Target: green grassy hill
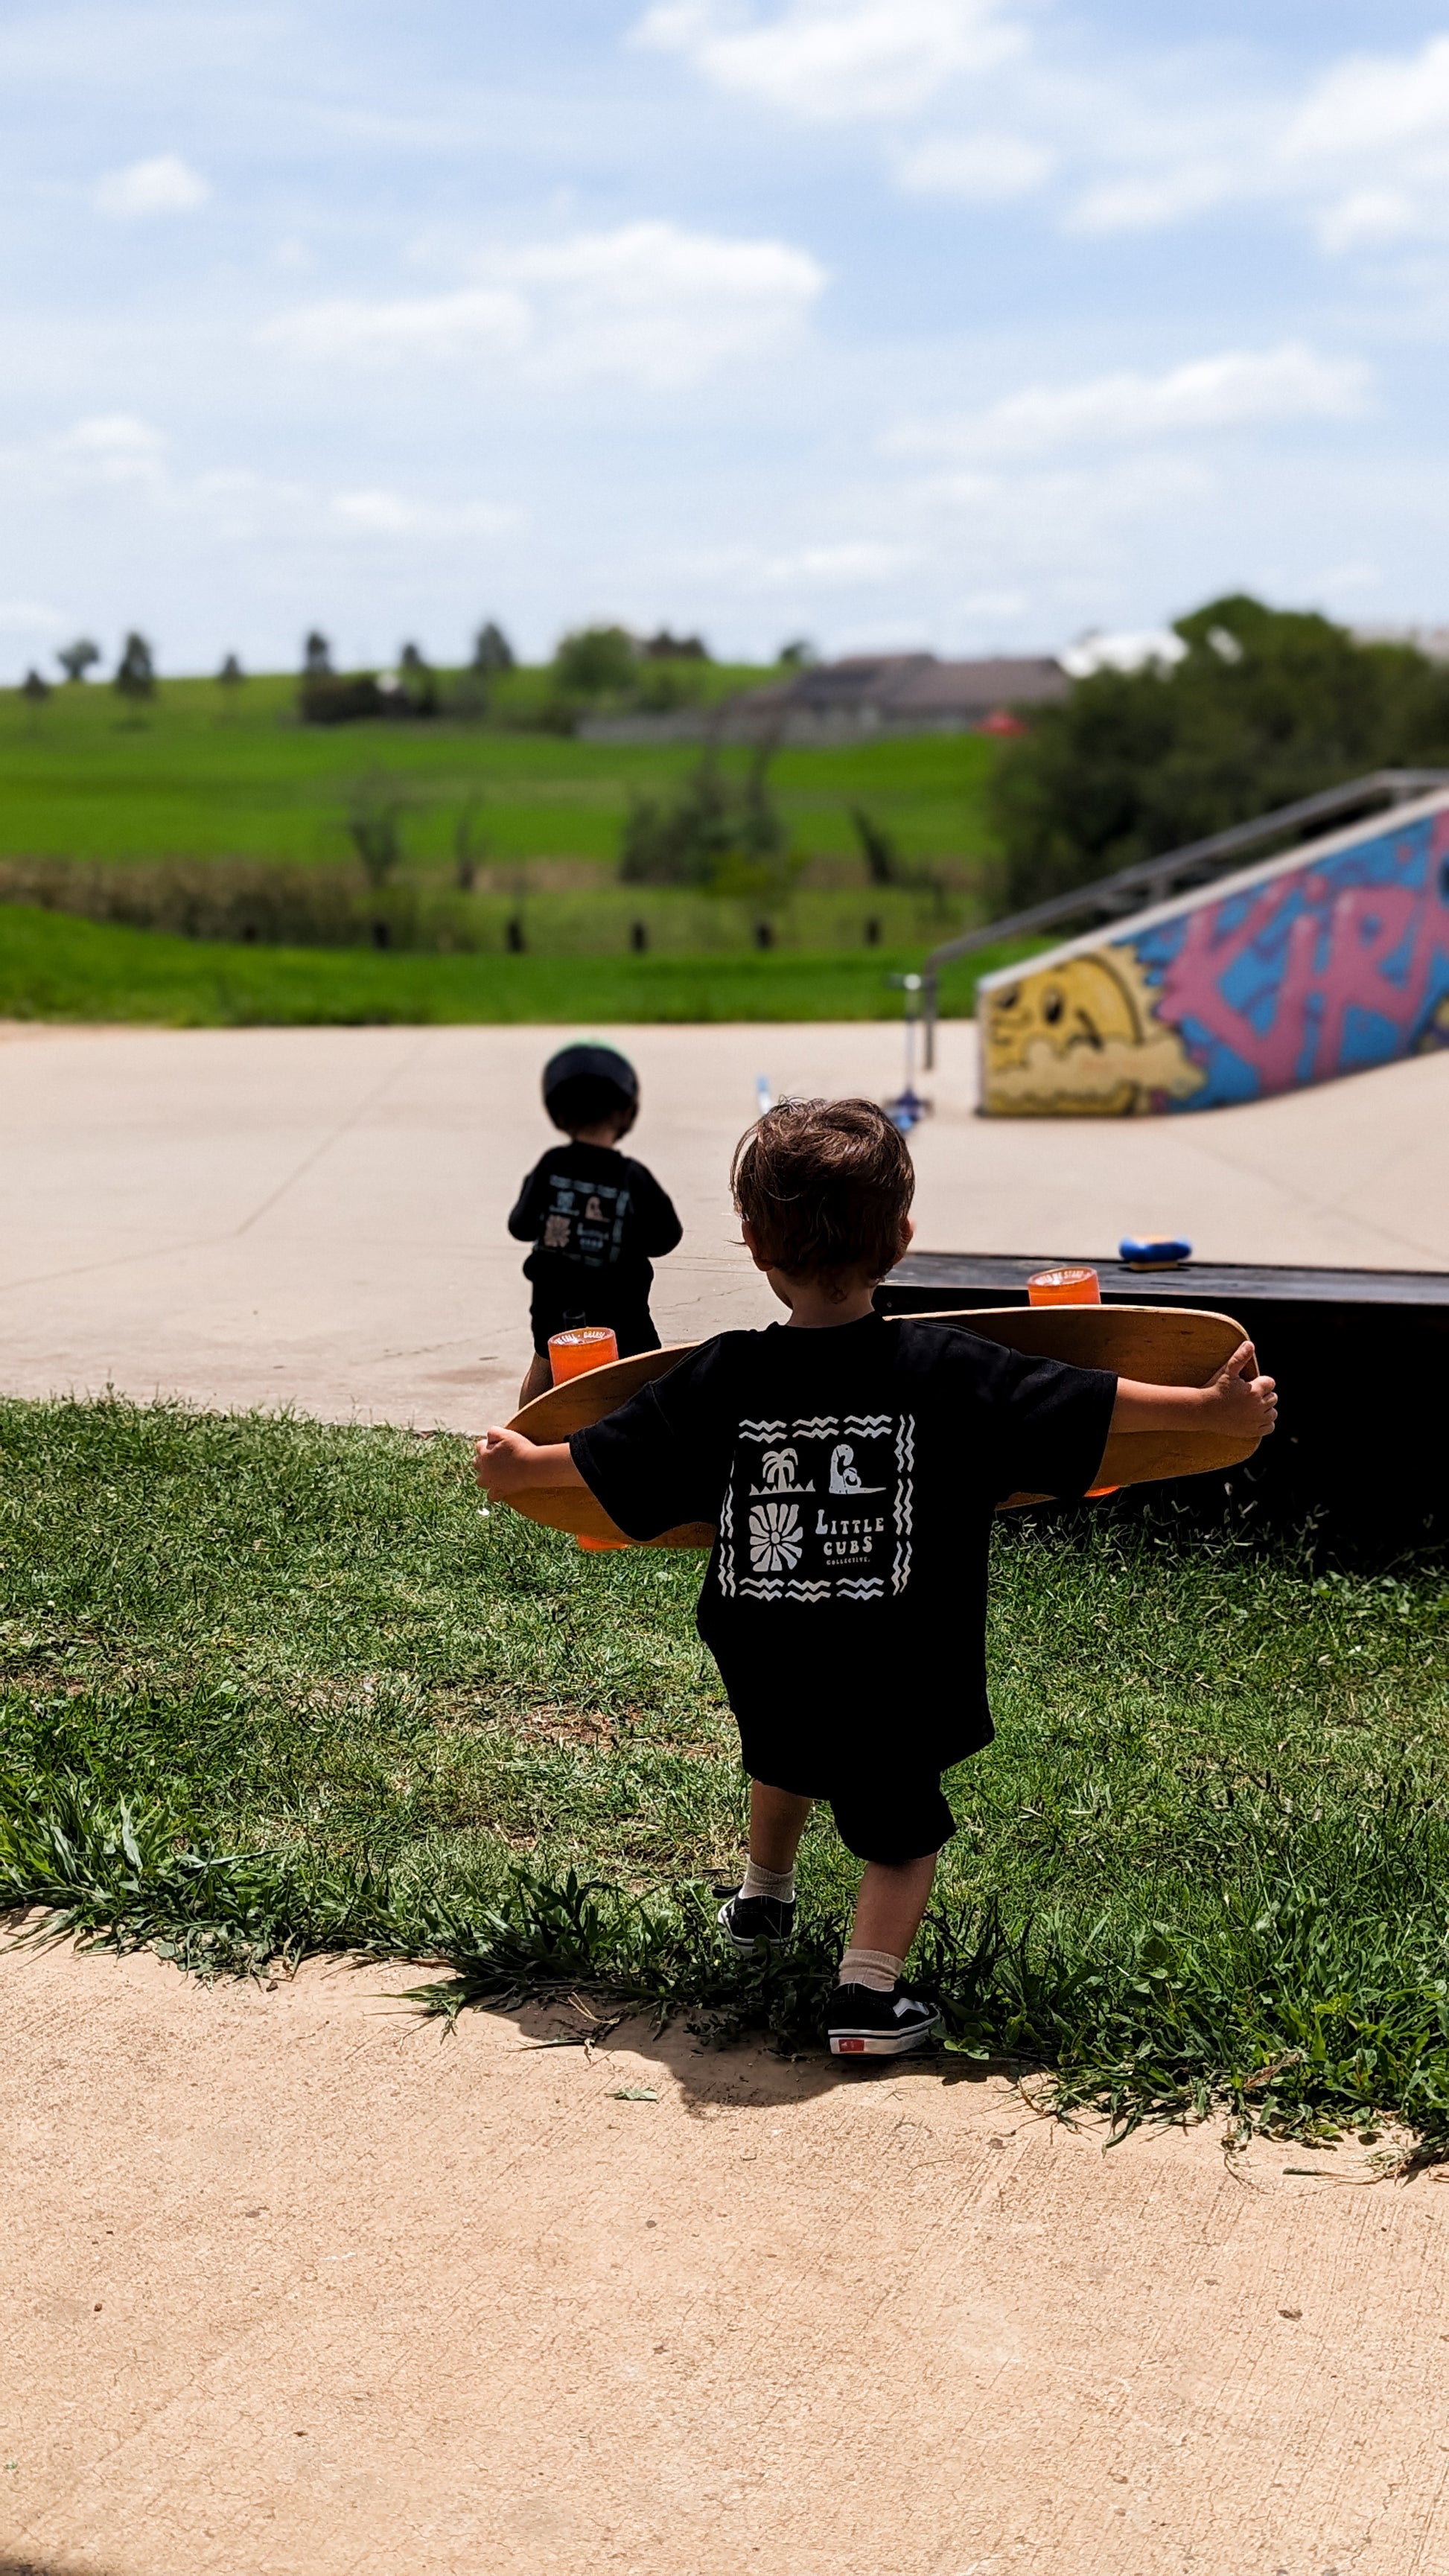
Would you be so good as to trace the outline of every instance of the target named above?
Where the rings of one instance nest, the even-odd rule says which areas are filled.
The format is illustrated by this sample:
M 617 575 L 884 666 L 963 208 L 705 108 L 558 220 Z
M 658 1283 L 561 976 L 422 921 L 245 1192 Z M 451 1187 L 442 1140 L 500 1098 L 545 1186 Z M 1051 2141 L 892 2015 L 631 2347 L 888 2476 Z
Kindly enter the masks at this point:
M 162 681 L 156 701 L 135 713 L 104 683 L 59 688 L 36 710 L 14 690 L 0 691 L 0 856 L 117 861 L 234 857 L 309 862 L 346 856 L 345 812 L 360 777 L 383 771 L 413 805 L 403 825 L 410 863 L 427 873 L 449 867 L 458 808 L 472 795 L 485 799 L 478 820 L 490 864 L 510 869 L 545 861 L 611 867 L 631 793 L 656 792 L 687 773 L 699 756 L 692 746 L 601 745 L 507 725 L 529 709 L 531 673 L 519 674 L 512 699 L 501 689 L 487 723 L 385 721 L 329 727 L 299 725 L 292 677 L 260 676 L 229 692 L 208 680 Z M 771 774 L 776 796 L 805 857 L 859 861 L 847 807 L 860 800 L 885 823 L 906 859 L 974 869 L 991 845 L 980 804 L 994 746 L 977 735 L 898 740 L 854 749 L 783 751 Z M 759 671 L 714 669 L 715 694 L 759 680 Z
M 730 893 L 620 883 L 617 864 L 625 822 L 637 798 L 669 799 L 701 759 L 698 744 L 602 744 L 542 729 L 548 675 L 523 670 L 494 685 L 487 713 L 319 726 L 299 722 L 293 676 L 258 676 L 228 690 L 212 680 L 163 680 L 154 700 L 133 707 L 105 683 L 58 687 L 43 704 L 0 691 L 0 1009 L 14 1014 L 216 1020 L 878 1016 L 900 1009 L 885 979 L 982 914 L 981 876 L 992 855 L 983 799 L 996 747 L 978 735 L 930 736 L 845 749 L 782 751 L 770 767 L 770 791 L 789 835 L 788 887 Z M 368 889 L 348 822 L 361 805 L 394 807 L 402 856 L 383 891 Z M 863 807 L 895 851 L 893 882 L 872 882 L 851 820 Z M 690 682 L 717 699 L 763 674 L 711 665 Z M 975 977 L 960 974 L 942 996 L 947 1009 L 970 1009 Z M 748 753 L 723 752 L 725 770 L 743 771 Z

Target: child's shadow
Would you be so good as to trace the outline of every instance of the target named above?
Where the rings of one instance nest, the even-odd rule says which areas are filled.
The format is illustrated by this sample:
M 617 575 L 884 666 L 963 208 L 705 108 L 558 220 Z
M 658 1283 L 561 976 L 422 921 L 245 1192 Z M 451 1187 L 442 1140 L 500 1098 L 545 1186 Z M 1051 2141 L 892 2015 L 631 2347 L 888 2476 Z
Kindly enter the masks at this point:
M 583 2051 L 592 2070 L 616 2069 L 615 2096 L 645 2100 L 675 2092 L 691 2116 L 709 2116 L 721 2110 L 779 2109 L 837 2091 L 907 2077 L 940 2083 L 981 2082 L 1008 2074 L 1006 2064 L 964 2056 L 937 2046 L 890 2057 L 843 2058 L 832 2055 L 823 2044 L 798 2051 L 780 2051 L 762 2033 L 719 2045 L 690 2030 L 685 2013 L 673 2013 L 662 2026 L 654 2013 L 628 2013 L 581 1998 L 568 2003 L 524 2005 L 509 2012 L 522 2048 Z

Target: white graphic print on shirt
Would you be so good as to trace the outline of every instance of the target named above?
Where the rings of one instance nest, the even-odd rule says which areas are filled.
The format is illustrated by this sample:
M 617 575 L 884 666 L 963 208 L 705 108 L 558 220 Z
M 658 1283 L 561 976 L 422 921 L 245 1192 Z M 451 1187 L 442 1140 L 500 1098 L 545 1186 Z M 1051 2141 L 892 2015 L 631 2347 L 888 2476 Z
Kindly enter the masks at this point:
M 631 1205 L 629 1189 L 599 1182 L 574 1180 L 562 1172 L 549 1175 L 550 1204 L 539 1240 L 543 1249 L 565 1252 L 588 1269 L 600 1269 L 617 1262 Z
M 914 1468 L 914 1416 L 873 1414 L 743 1421 L 719 1520 L 718 1585 L 723 1597 L 811 1604 L 834 1600 L 870 1601 L 905 1592 L 911 1569 Z

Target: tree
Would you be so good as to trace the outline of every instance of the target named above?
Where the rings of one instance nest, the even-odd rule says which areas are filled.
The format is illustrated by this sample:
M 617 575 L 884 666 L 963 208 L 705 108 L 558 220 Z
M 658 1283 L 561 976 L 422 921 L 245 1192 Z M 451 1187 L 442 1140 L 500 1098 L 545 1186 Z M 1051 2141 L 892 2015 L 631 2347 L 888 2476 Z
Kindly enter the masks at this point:
M 375 892 L 384 887 L 404 857 L 400 825 L 407 806 L 388 773 L 374 769 L 356 783 L 351 792 L 345 825 L 369 887 Z
M 850 819 L 860 845 L 869 883 L 877 887 L 892 887 L 904 882 L 899 856 L 894 841 L 885 829 L 860 804 L 852 804 L 849 809 Z
M 332 677 L 333 669 L 329 639 L 318 630 L 312 630 L 305 636 L 303 650 L 303 680 L 307 681 Z
M 80 637 L 66 647 L 58 650 L 55 657 L 65 674 L 67 682 L 78 684 L 84 681 L 87 670 L 102 660 L 101 649 L 88 637 Z
M 138 703 L 155 697 L 157 685 L 153 650 L 148 641 L 139 632 L 131 631 L 126 635 L 112 684 L 116 690 L 129 700 Z
M 33 666 L 28 669 L 20 686 L 20 695 L 36 710 L 48 701 L 52 693 L 50 685 Z
M 238 656 L 233 652 L 228 652 L 217 674 L 218 684 L 229 690 L 245 682 L 246 675 Z
M 711 658 L 702 639 L 697 636 L 676 637 L 666 628 L 639 644 L 638 651 L 642 658 L 658 660 L 690 660 L 707 662 Z
M 488 846 L 488 835 L 477 826 L 484 801 L 481 795 L 473 794 L 466 798 L 455 819 L 454 832 L 454 882 L 459 891 L 470 892 L 475 886 L 480 865 Z
M 580 696 L 596 696 L 629 689 L 637 676 L 637 654 L 633 638 L 619 625 L 593 626 L 565 635 L 556 650 L 553 667 L 555 682 L 562 691 Z
M 482 677 L 512 671 L 515 667 L 515 654 L 505 634 L 498 622 L 489 620 L 480 627 L 475 637 L 470 669 Z
M 770 749 L 766 746 L 755 754 L 743 778 L 725 773 L 712 749 L 705 753 L 674 799 L 636 798 L 626 819 L 619 858 L 619 877 L 626 883 L 701 887 L 715 893 L 759 896 L 767 901 L 784 899 L 794 874 L 785 825 L 768 792 Z
M 1360 644 L 1349 632 L 1316 613 L 1277 611 L 1246 595 L 1229 595 L 1177 621 L 1176 631 L 1188 648 L 1181 661 L 1126 673 L 1105 668 L 1078 682 L 1066 702 L 1032 711 L 1028 733 L 1004 748 L 988 792 L 991 813 L 1003 850 L 1002 907 L 1014 911 L 1380 766 L 1449 763 L 1449 671 L 1408 646 Z
M 439 694 L 435 674 L 417 643 L 406 642 L 401 649 L 399 668 L 401 680 L 401 691 L 405 704 L 402 711 L 417 716 L 432 716 L 438 712 Z
M 777 657 L 778 664 L 783 667 L 798 669 L 814 665 L 819 659 L 818 649 L 810 639 L 801 637 L 786 642 L 779 650 Z

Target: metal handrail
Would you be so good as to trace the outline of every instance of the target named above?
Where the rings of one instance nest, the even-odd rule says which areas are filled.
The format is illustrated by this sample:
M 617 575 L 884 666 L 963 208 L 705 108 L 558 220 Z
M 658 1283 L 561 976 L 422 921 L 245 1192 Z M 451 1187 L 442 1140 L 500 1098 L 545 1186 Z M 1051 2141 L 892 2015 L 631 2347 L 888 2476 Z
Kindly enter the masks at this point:
M 1077 918 L 1117 920 L 1166 900 L 1173 893 L 1214 874 L 1218 863 L 1301 825 L 1322 823 L 1380 800 L 1392 806 L 1449 783 L 1449 770 L 1383 769 L 1309 796 L 1248 822 L 1228 828 L 962 934 L 930 951 L 922 967 L 927 1066 L 933 1065 L 938 969 L 945 963 L 996 942 Z

